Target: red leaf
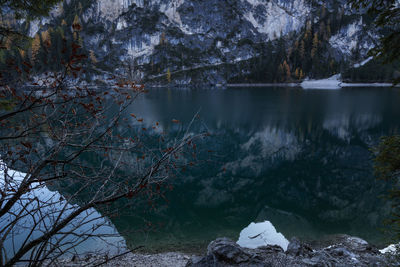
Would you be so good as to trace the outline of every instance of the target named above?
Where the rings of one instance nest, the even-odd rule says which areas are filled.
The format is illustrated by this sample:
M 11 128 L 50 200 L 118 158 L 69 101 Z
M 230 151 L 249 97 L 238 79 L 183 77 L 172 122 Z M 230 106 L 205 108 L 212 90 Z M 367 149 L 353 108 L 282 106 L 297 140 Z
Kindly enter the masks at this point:
M 134 194 L 133 191 L 130 190 L 126 195 L 127 198 L 129 199 L 133 198 Z
M 32 147 L 31 143 L 27 142 L 26 143 L 21 141 L 21 144 L 26 147 L 26 148 L 31 149 Z

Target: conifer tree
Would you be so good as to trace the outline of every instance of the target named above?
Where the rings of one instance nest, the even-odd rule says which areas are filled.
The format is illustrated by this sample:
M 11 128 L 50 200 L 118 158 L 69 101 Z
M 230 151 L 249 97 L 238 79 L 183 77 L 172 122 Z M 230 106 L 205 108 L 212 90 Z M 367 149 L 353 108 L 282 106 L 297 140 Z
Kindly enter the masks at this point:
M 41 42 L 39 34 L 36 34 L 32 42 L 31 50 L 32 58 L 32 63 L 34 63 L 37 57 L 39 50 L 41 46 Z
M 166 76 L 168 83 L 171 83 L 171 72 L 169 68 L 168 67 Z
M 303 59 L 304 59 L 305 55 L 305 43 L 303 39 L 300 44 L 300 51 L 299 49 L 300 54 L 300 58 Z
M 94 52 L 95 51 L 91 50 L 89 52 L 89 57 L 92 63 L 92 64 L 96 64 L 98 62 Z
M 312 44 L 311 57 L 314 58 L 318 51 L 319 41 L 318 37 L 318 33 L 315 33 L 314 36 Z
M 295 78 L 298 80 L 300 80 L 300 71 L 299 66 L 297 69 L 296 67 L 295 74 Z
M 289 81 L 291 78 L 291 74 L 290 67 L 285 59 L 282 65 L 284 73 L 284 79 L 285 81 Z

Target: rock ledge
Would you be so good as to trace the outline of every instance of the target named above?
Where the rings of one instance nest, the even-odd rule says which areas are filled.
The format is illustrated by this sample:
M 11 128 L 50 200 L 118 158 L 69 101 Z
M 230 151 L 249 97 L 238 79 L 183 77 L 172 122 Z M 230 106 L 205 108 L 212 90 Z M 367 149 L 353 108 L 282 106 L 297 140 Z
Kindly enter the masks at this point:
M 255 249 L 250 249 L 241 247 L 233 241 L 227 238 L 220 238 L 210 243 L 207 250 L 207 254 L 203 257 L 194 257 L 188 262 L 187 266 L 196 267 L 221 266 L 322 266 L 400 266 L 400 263 L 394 255 L 380 253 L 378 249 L 360 238 L 343 235 L 335 240 L 333 244 L 323 248 L 316 249 L 294 238 L 290 241 L 286 253 L 280 246 L 266 246 Z

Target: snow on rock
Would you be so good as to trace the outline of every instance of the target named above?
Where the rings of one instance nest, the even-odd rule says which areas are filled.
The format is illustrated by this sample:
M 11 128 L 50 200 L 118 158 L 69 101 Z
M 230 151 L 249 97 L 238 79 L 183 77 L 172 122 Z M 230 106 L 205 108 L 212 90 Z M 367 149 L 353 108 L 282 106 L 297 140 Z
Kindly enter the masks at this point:
M 375 33 L 370 32 L 364 33 L 363 29 L 365 26 L 362 17 L 357 21 L 354 22 L 340 29 L 340 31 L 334 35 L 328 40 L 331 46 L 339 51 L 344 55 L 348 57 L 352 55 L 356 49 L 359 51 L 361 55 L 366 55 L 369 50 L 375 46 L 374 41 L 378 39 L 379 35 L 378 37 Z
M 271 245 L 277 245 L 281 247 L 286 251 L 288 246 L 289 242 L 282 234 L 277 232 L 274 226 L 268 221 L 260 223 L 256 223 L 252 222 L 249 226 L 243 229 L 240 234 L 237 244 L 243 247 L 248 248 L 257 248 L 262 246 Z
M 33 38 L 39 30 L 41 25 L 41 20 L 40 22 L 37 18 L 36 20 L 31 21 L 29 29 L 28 34 L 29 37 Z
M 155 34 L 153 35 L 144 35 L 140 37 L 137 38 L 133 37 L 130 38 L 130 42 L 126 44 L 127 50 L 129 55 L 134 58 L 140 57 L 144 55 L 148 55 L 152 53 L 154 50 L 155 46 L 159 44 L 160 40 L 160 36 L 159 34 Z
M 334 89 L 340 89 L 342 83 L 340 79 L 341 78 L 340 74 L 336 74 L 331 77 L 326 79 L 314 80 L 305 80 L 301 83 L 301 87 L 304 89 L 329 89 L 327 90 Z
M 331 36 L 329 42 L 331 46 L 339 50 L 348 55 L 351 55 L 351 51 L 357 47 L 358 43 L 357 33 L 361 31 L 362 23 L 362 19 L 360 19 L 360 21 L 350 24 L 346 27 L 342 28 L 336 35 Z
M 118 18 L 121 13 L 126 10 L 127 10 L 130 5 L 134 3 L 138 5 L 140 5 L 140 1 L 124 0 L 98 0 L 97 3 L 97 14 L 98 14 L 103 18 L 107 20 L 113 21 Z
M 353 66 L 354 68 L 358 68 L 365 65 L 367 63 L 373 59 L 373 57 L 371 56 L 359 63 L 354 64 Z
M 290 32 L 297 31 L 305 25 L 305 21 L 311 10 L 304 0 L 296 0 L 292 2 L 270 1 L 266 2 L 262 0 L 241 0 L 248 2 L 251 8 L 244 16 L 256 29 L 260 33 L 267 34 L 270 40 L 278 38 L 282 34 L 284 35 Z
M 340 86 L 343 87 L 391 87 L 394 85 L 391 83 L 341 83 Z M 395 86 L 398 87 L 400 86 Z
M 392 244 L 387 247 L 383 249 L 379 250 L 382 254 L 390 253 L 392 254 L 396 253 L 399 246 L 399 244 Z

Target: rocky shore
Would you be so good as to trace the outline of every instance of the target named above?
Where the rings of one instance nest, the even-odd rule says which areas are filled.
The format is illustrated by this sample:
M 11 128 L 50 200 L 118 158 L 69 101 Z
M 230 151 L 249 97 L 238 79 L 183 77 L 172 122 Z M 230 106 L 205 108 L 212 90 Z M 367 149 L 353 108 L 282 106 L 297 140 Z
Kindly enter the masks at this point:
M 321 247 L 313 247 L 294 238 L 290 242 L 285 252 L 280 246 L 269 245 L 253 249 L 243 248 L 230 239 L 224 238 L 217 239 L 209 244 L 206 255 L 202 257 L 194 257 L 188 262 L 187 266 L 195 267 L 224 266 L 269 266 L 273 267 L 288 266 L 349 266 L 400 266 L 400 262 L 398 257 L 392 253 L 381 253 L 375 246 L 368 244 L 365 240 L 355 237 L 341 235 L 334 239 L 329 246 Z
M 201 256 L 195 256 L 177 252 L 173 252 L 153 254 L 142 254 L 130 253 L 112 260 L 101 266 L 115 266 L 166 267 L 199 267 L 252 266 L 269 266 L 273 267 L 292 266 L 302 267 L 317 266 L 336 266 L 340 267 L 357 266 L 400 266 L 400 256 L 398 256 L 388 250 L 381 252 L 378 248 L 359 238 L 346 235 L 337 235 L 328 241 L 320 242 L 313 242 L 313 246 L 293 238 L 290 242 L 285 252 L 280 246 L 274 245 L 268 245 L 253 249 L 245 248 L 240 246 L 233 240 L 226 238 L 219 238 L 209 244 L 205 255 Z M 94 262 L 98 263 L 104 260 L 102 257 L 91 256 L 90 258 L 59 261 L 57 266 L 89 266 Z

